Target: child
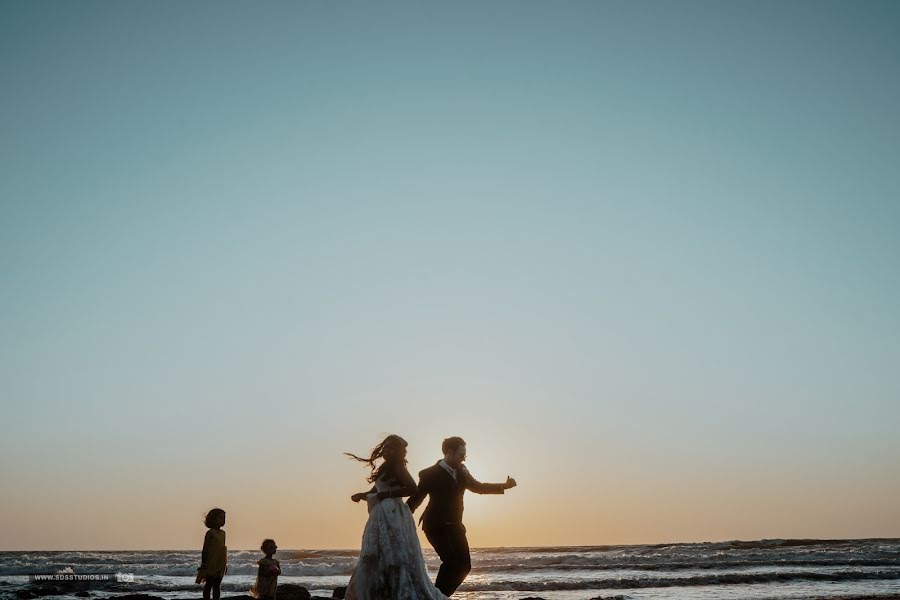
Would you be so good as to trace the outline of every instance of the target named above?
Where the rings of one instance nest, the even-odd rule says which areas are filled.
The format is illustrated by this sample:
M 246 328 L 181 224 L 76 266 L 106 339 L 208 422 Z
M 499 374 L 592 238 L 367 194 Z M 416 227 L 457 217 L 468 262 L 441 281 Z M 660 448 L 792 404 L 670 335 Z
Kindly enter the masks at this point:
M 277 587 L 277 579 L 281 572 L 279 561 L 273 558 L 277 550 L 277 546 L 273 539 L 267 539 L 262 542 L 261 551 L 265 554 L 265 558 L 258 560 L 259 567 L 256 582 L 251 589 L 251 595 L 261 600 L 275 600 Z
M 220 585 L 227 568 L 227 548 L 225 544 L 226 534 L 221 528 L 225 525 L 225 511 L 219 508 L 214 508 L 205 516 L 205 525 L 209 528 L 206 534 L 201 556 L 201 564 L 197 572 L 196 583 L 205 583 L 203 591 L 203 600 L 210 600 L 210 591 L 214 600 L 220 600 Z

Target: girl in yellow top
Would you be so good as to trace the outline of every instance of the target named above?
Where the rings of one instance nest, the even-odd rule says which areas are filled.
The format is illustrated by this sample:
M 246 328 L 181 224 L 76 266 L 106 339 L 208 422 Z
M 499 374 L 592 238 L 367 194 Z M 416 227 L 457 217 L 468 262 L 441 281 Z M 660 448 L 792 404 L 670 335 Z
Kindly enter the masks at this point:
M 205 583 L 203 591 L 203 600 L 210 600 L 210 591 L 214 600 L 220 600 L 220 585 L 227 568 L 227 548 L 225 544 L 226 534 L 221 528 L 225 525 L 225 511 L 215 507 L 206 515 L 205 524 L 209 529 L 206 534 L 201 556 L 201 565 L 197 572 L 196 583 Z

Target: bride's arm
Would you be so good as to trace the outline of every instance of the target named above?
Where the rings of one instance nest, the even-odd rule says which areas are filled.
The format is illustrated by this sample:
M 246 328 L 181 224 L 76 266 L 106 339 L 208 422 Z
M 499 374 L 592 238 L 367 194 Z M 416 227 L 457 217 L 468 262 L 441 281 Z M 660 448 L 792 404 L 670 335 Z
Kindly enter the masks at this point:
M 362 492 L 351 495 L 351 500 L 354 502 L 358 502 L 365 499 L 368 495 L 377 491 L 375 485 L 371 489 L 366 492 Z
M 429 483 L 430 479 L 423 474 L 427 473 L 427 470 L 420 472 L 420 477 L 416 492 L 407 500 L 407 504 L 413 513 L 421 504 L 430 491 L 429 489 L 430 485 Z
M 417 492 L 417 487 L 415 482 L 408 470 L 404 467 L 397 467 L 393 474 L 400 483 L 402 487 L 388 491 L 378 492 L 378 499 L 382 500 L 386 498 L 395 498 L 411 496 Z

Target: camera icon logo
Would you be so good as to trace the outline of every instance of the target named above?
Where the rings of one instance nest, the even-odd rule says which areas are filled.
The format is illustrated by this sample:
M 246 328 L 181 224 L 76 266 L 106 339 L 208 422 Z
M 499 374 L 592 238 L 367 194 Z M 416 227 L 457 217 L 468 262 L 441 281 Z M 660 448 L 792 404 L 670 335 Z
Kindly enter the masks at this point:
M 117 582 L 124 583 L 134 583 L 134 573 L 116 573 L 116 578 Z

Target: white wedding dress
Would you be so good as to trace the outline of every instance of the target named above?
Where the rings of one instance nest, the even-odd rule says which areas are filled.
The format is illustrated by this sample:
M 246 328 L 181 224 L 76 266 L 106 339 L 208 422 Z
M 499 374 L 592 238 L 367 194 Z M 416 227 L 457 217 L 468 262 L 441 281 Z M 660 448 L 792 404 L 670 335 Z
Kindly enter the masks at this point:
M 379 501 L 374 493 L 368 496 L 369 517 L 364 529 L 359 560 L 346 590 L 345 600 L 448 600 L 446 596 L 435 588 L 427 572 L 412 513 L 403 498 L 389 498 Z M 375 481 L 377 491 L 389 491 L 398 487 L 381 481 Z

